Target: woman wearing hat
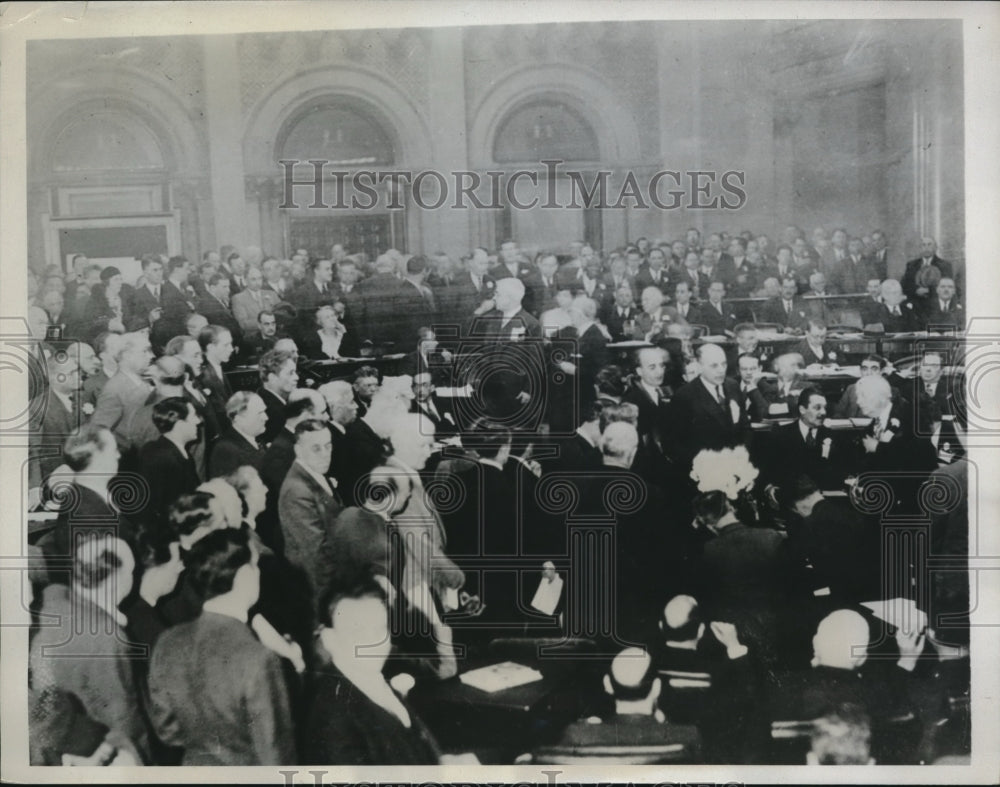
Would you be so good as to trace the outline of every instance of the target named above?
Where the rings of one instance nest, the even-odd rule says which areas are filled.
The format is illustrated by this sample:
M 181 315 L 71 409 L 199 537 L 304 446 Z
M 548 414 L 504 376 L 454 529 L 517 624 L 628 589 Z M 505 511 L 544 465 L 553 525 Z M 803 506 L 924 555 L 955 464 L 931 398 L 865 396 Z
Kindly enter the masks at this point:
M 125 333 L 127 324 L 131 322 L 131 312 L 132 300 L 130 296 L 131 288 L 124 284 L 121 271 L 113 266 L 105 266 L 100 273 L 100 283 L 94 286 L 85 311 L 83 323 L 88 339 L 102 332 L 108 331 L 118 333 Z

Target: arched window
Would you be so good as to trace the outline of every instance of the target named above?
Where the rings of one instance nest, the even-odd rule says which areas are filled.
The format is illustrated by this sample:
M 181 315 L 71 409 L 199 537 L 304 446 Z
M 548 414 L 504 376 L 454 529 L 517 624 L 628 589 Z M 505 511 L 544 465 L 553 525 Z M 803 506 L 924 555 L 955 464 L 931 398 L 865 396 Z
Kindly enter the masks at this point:
M 393 143 L 380 124 L 364 112 L 349 106 L 325 104 L 311 107 L 289 123 L 284 139 L 278 146 L 281 159 L 304 161 L 322 159 L 337 167 L 354 167 L 393 164 L 396 157 Z
M 600 161 L 600 151 L 597 136 L 591 126 L 577 110 L 562 102 L 554 100 L 533 100 L 515 109 L 501 122 L 495 138 L 493 156 L 498 164 L 538 162 L 545 159 L 556 159 L 564 161 Z
M 164 170 L 164 157 L 157 139 L 153 132 L 136 118 L 123 112 L 111 111 L 97 111 L 82 115 L 68 124 L 59 135 L 55 143 L 51 164 L 53 172 L 62 173 L 117 170 L 139 171 Z

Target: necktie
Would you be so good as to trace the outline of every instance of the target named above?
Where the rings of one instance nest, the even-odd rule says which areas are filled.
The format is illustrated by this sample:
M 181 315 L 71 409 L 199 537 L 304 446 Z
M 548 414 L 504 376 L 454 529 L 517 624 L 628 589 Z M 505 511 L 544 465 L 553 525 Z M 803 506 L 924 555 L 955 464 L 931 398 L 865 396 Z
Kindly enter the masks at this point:
M 807 433 L 806 442 L 807 446 L 814 447 L 816 442 L 815 433 L 815 429 L 810 428 Z
M 784 306 L 786 314 L 790 314 L 791 312 L 792 306 L 792 302 L 790 301 L 784 301 Z
M 687 308 L 688 310 L 687 304 L 683 304 L 679 306 L 678 305 L 678 309 L 680 316 L 686 318 L 687 312 Z
M 160 299 L 160 290 L 159 286 L 154 286 L 152 291 L 154 299 L 155 299 L 158 303 Z
M 901 316 L 900 308 L 898 306 L 894 306 L 896 307 L 893 307 L 892 314 L 895 316 Z
M 482 288 L 482 281 L 480 277 L 473 275 L 473 282 L 477 293 L 481 292 Z
M 621 308 L 618 309 L 618 314 L 620 318 L 624 319 L 625 315 L 625 310 Z
M 716 385 L 717 400 L 720 406 L 725 406 L 725 398 L 722 387 L 721 385 Z
M 935 394 L 935 385 L 931 383 L 927 383 L 925 386 L 925 390 L 927 394 L 933 397 Z

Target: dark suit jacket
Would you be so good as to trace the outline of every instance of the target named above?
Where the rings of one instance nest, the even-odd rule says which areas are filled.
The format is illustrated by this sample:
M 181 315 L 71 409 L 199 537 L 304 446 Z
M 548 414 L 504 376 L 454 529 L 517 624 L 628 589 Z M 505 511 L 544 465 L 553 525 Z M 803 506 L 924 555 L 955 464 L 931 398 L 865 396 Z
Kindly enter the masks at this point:
M 419 351 L 415 350 L 406 355 L 400 362 L 399 373 L 414 377 L 419 374 L 430 373 L 432 382 L 435 386 L 452 387 L 458 382 L 454 379 L 454 367 L 452 362 L 446 362 L 438 349 L 428 357 L 422 356 Z
M 965 329 L 965 315 L 963 306 L 954 297 L 950 302 L 946 310 L 942 310 L 939 299 L 935 296 L 931 296 L 928 302 L 924 322 L 928 330 L 934 330 L 940 327 L 952 327 L 960 331 Z
M 62 464 L 62 445 L 67 437 L 78 430 L 81 416 L 79 408 L 74 405 L 73 410 L 69 411 L 56 394 L 49 390 L 45 397 L 44 403 L 33 409 L 34 416 L 31 420 L 32 461 L 30 466 L 31 486 L 37 486 L 54 470 Z
M 230 617 L 203 611 L 197 619 L 171 628 L 161 634 L 153 651 L 149 680 L 151 702 L 150 715 L 157 733 L 164 742 L 184 748 L 183 765 L 281 765 L 296 761 L 295 739 L 289 698 L 280 657 L 259 642 L 248 625 Z
M 782 395 L 779 380 L 762 379 L 757 385 L 767 405 L 764 417 L 781 418 L 798 418 L 798 397 L 807 386 L 803 380 L 799 379 L 795 380 L 788 395 Z M 787 412 L 772 411 L 770 405 L 787 405 Z
M 208 474 L 210 478 L 229 475 L 241 466 L 249 465 L 259 470 L 263 457 L 263 451 L 257 446 L 251 444 L 230 426 L 216 441 L 209 450 L 208 465 Z
M 194 460 L 188 455 L 181 453 L 175 444 L 166 437 L 162 436 L 142 446 L 139 451 L 139 470 L 149 485 L 150 493 L 147 511 L 157 515 L 165 515 L 167 509 L 182 494 L 193 492 L 201 482 L 196 471 Z
M 918 331 L 922 326 L 918 310 L 911 301 L 903 301 L 899 306 L 900 316 L 893 315 L 886 304 L 880 304 L 876 321 L 882 324 L 886 333 L 898 333 Z
M 285 421 L 285 410 L 286 402 L 272 392 L 262 386 L 257 389 L 256 393 L 264 402 L 266 407 L 267 421 L 264 433 L 258 438 L 261 444 L 267 445 L 279 434 L 284 427 Z
M 380 766 L 395 765 L 438 765 L 440 751 L 431 734 L 413 710 L 403 701 L 410 716 L 411 726 L 406 728 L 396 716 L 376 704 L 340 673 L 331 662 L 309 675 L 308 686 L 309 700 L 303 739 L 303 763 L 319 765 L 333 762 L 344 765 Z
M 847 447 L 830 429 L 823 427 L 817 428 L 815 445 L 811 447 L 807 445 L 801 433 L 798 419 L 794 422 L 778 427 L 770 435 L 770 457 L 766 473 L 766 481 L 782 486 L 791 486 L 799 475 L 809 476 L 821 489 L 841 489 L 850 465 Z M 829 439 L 828 448 L 824 449 L 824 445 Z
M 209 390 L 208 401 L 208 406 L 212 411 L 215 424 L 221 432 L 229 422 L 225 407 L 228 400 L 234 392 L 225 374 L 220 378 L 210 364 L 206 362 L 203 365 L 197 387 Z
M 551 460 L 553 468 L 560 472 L 591 472 L 598 471 L 603 465 L 601 449 L 593 445 L 578 433 L 558 441 L 560 451 L 558 457 Z
M 907 262 L 905 270 L 900 282 L 904 293 L 911 302 L 916 299 L 933 297 L 933 290 L 925 296 L 918 296 L 916 292 L 918 286 L 917 281 L 917 274 L 922 267 L 923 258 L 917 258 Z M 930 264 L 939 270 L 942 278 L 954 278 L 952 264 L 935 255 L 931 260 Z
M 461 322 L 467 330 L 473 318 L 473 313 L 483 302 L 494 297 L 496 281 L 491 275 L 487 274 L 482 277 L 482 288 L 477 291 L 470 273 L 466 272 L 458 275 L 449 287 L 445 291 L 445 297 L 449 305 L 454 319 Z
M 607 348 L 608 340 L 596 323 L 589 327 L 577 340 L 577 352 L 580 357 L 575 359 L 578 388 L 581 403 L 592 402 L 596 395 L 594 388 L 595 378 L 601 368 L 610 363 L 611 355 Z
M 780 604 L 784 591 L 784 582 L 788 573 L 784 536 L 775 530 L 759 527 L 750 528 L 739 521 L 725 527 L 704 545 L 699 575 L 705 586 L 706 605 L 715 619 L 733 620 L 723 615 L 733 614 L 739 630 L 748 613 L 758 612 L 772 613 Z
M 438 415 L 433 415 L 429 410 L 422 406 L 415 398 L 411 401 L 409 411 L 413 413 L 419 413 L 424 415 L 435 425 L 435 433 L 437 437 L 448 436 L 457 432 L 458 428 L 454 422 L 450 404 L 436 394 L 432 394 L 431 399 Z
M 732 307 L 724 301 L 720 304 L 722 313 L 708 301 L 704 301 L 698 306 L 695 314 L 688 317 L 688 323 L 705 324 L 708 328 L 709 335 L 717 336 L 732 332 L 737 322 L 737 317 Z
M 276 435 L 264 453 L 260 467 L 260 475 L 269 491 L 269 499 L 273 496 L 276 508 L 278 495 L 287 473 L 295 459 L 294 447 L 295 436 L 285 427 Z
M 545 285 L 543 278 L 538 271 L 534 271 L 524 278 L 526 293 L 530 293 L 531 312 L 536 318 L 549 309 L 554 308 L 555 304 L 555 296 L 561 285 L 561 280 L 557 272 L 550 282 L 549 286 Z
M 422 320 L 422 324 L 429 324 L 433 318 L 431 311 L 417 289 L 410 284 L 402 281 L 390 273 L 380 273 L 357 284 L 357 291 L 360 301 L 360 313 L 358 317 L 361 341 L 370 340 L 377 345 L 387 342 L 393 342 L 393 352 L 405 351 L 414 345 L 417 341 L 415 320 Z
M 156 332 L 167 340 L 172 337 L 186 333 L 185 321 L 192 311 L 194 306 L 194 299 L 193 294 L 181 291 L 175 284 L 165 279 L 161 286 L 160 301 L 163 310 L 161 318 L 155 325 Z
M 136 330 L 149 325 L 149 315 L 152 310 L 161 306 L 163 287 L 161 283 L 161 298 L 158 300 L 146 286 L 137 287 L 132 290 L 131 296 L 132 304 L 130 309 L 135 327 L 125 326 L 132 330 Z
M 636 306 L 631 306 L 626 309 L 623 315 L 619 315 L 617 307 L 613 302 L 605 307 L 602 314 L 602 319 L 609 331 L 613 342 L 618 342 L 628 340 L 632 338 L 631 334 L 625 335 L 624 324 L 630 320 L 636 320 L 640 311 Z
M 675 461 L 687 467 L 700 450 L 707 449 L 717 450 L 746 442 L 749 434 L 749 419 L 741 404 L 742 400 L 737 385 L 728 379 L 723 386 L 727 407 L 721 406 L 708 391 L 699 377 L 679 388 L 672 399 L 668 415 L 670 423 L 672 450 Z M 732 418 L 735 407 L 736 419 Z
M 538 384 L 545 367 L 540 342 L 542 333 L 539 321 L 522 308 L 505 325 L 499 311 L 493 311 L 475 320 L 470 330 L 471 335 L 480 345 L 484 356 L 496 361 L 500 366 L 486 378 L 481 391 L 488 413 L 494 417 L 509 417 L 522 407 L 516 400 L 518 393 L 525 392 L 536 398 L 544 395 Z M 515 335 L 523 338 L 515 340 Z
M 359 418 L 346 427 L 346 434 L 340 442 L 336 439 L 338 435 L 334 433 L 334 445 L 331 463 L 331 473 L 338 482 L 337 490 L 346 505 L 359 505 L 356 493 L 361 482 L 366 480 L 371 471 L 384 461 L 387 449 L 385 443 L 363 419 Z M 332 433 L 336 430 L 331 428 Z
M 795 344 L 788 352 L 800 353 L 806 365 L 819 363 L 824 364 L 836 363 L 841 359 L 832 342 L 823 342 L 822 347 L 822 357 L 817 357 L 809 346 L 807 341 L 805 339 Z
M 285 300 L 295 306 L 298 311 L 303 326 L 313 324 L 313 316 L 318 308 L 323 305 L 331 304 L 334 299 L 333 283 L 328 284 L 325 292 L 321 293 L 314 281 L 310 279 L 286 295 Z
M 661 290 L 665 295 L 672 298 L 674 290 L 668 275 L 668 271 L 665 267 L 659 271 L 659 282 L 654 281 L 652 273 L 648 267 L 644 265 L 640 269 L 635 278 L 634 283 L 634 288 L 641 296 L 641 292 L 648 287 L 655 286 Z
M 785 312 L 782 298 L 778 297 L 770 300 L 755 310 L 756 322 L 769 323 L 775 323 L 786 328 L 804 328 L 811 314 L 809 306 L 800 298 L 796 296 L 793 300 L 791 313 Z
M 196 303 L 197 311 L 208 319 L 209 324 L 218 325 L 230 331 L 234 345 L 239 345 L 242 339 L 243 331 L 238 322 L 230 310 L 215 298 L 210 295 L 199 299 Z
M 297 345 L 302 356 L 312 360 L 331 360 L 330 356 L 326 355 L 323 350 L 321 337 L 316 329 L 307 329 L 300 334 Z M 359 349 L 357 339 L 357 335 L 349 329 L 342 335 L 338 355 L 345 358 L 358 356 Z
M 320 546 L 327 531 L 343 508 L 335 490 L 332 496 L 298 463 L 294 462 L 287 473 L 279 494 L 278 509 L 285 546 L 285 556 L 292 564 L 304 568 L 316 593 L 321 592 L 319 567 Z
M 626 390 L 622 398 L 623 402 L 628 402 L 634 404 L 639 408 L 638 431 L 642 440 L 662 453 L 666 451 L 669 440 L 670 430 L 669 414 L 672 391 L 667 387 L 661 387 L 661 395 L 658 403 L 655 403 L 645 389 L 640 384 L 635 383 Z
M 751 422 L 761 422 L 768 414 L 768 403 L 763 394 L 758 386 L 752 386 L 749 391 L 744 391 L 742 382 L 738 380 L 736 381 L 741 399 L 741 406 L 747 414 Z

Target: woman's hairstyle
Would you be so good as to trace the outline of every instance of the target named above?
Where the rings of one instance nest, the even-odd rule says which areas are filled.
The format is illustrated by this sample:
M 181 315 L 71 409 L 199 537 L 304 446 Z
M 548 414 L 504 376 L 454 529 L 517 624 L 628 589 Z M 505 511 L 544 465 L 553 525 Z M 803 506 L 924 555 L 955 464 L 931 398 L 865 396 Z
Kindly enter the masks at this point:
M 241 528 L 224 528 L 210 533 L 195 543 L 186 554 L 184 560 L 186 569 L 189 573 L 192 588 L 204 602 L 232 590 L 235 577 L 240 568 L 251 563 L 253 555 L 248 532 Z

